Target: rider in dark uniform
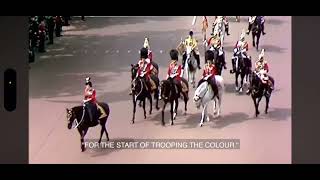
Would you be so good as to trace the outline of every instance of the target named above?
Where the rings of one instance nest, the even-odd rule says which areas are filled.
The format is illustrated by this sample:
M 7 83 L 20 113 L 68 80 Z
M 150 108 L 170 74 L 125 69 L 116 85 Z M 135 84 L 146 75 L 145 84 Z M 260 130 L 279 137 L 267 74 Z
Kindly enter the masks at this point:
M 47 19 L 48 31 L 49 39 L 49 43 L 47 44 L 53 44 L 54 30 L 55 24 L 53 16 L 48 16 Z

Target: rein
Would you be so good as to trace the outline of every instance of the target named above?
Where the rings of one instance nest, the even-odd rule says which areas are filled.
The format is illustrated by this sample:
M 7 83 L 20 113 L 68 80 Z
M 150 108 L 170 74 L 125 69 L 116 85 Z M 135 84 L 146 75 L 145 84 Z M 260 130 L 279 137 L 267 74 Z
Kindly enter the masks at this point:
M 75 122 L 76 122 L 76 125 L 73 129 L 77 128 L 82 122 L 84 118 L 85 112 L 85 105 L 83 105 L 83 111 L 82 116 L 80 122 L 77 121 L 77 118 Z

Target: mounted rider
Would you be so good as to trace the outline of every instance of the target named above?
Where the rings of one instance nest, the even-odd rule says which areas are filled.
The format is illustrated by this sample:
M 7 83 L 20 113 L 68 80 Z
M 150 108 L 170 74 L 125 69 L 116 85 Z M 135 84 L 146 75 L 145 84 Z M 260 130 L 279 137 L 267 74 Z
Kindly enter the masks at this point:
M 239 39 L 236 43 L 234 48 L 234 52 L 235 54 L 240 53 L 240 56 L 239 57 L 243 59 L 247 59 L 248 57 L 247 52 L 249 48 L 248 49 L 248 44 L 246 40 L 245 39 L 245 30 L 243 29 Z M 236 70 L 236 63 L 237 63 L 235 58 L 233 58 L 232 61 L 232 65 L 233 69 L 229 72 L 234 73 Z
M 205 54 L 205 59 L 207 63 L 205 64 L 202 78 L 199 82 L 198 84 L 198 88 L 202 82 L 207 81 L 210 85 L 214 93 L 214 95 L 216 95 L 218 94 L 216 86 L 215 74 L 216 76 L 218 73 L 218 71 L 213 62 L 214 58 L 214 54 L 213 51 L 209 50 L 207 50 Z
M 216 30 L 215 26 L 220 23 L 224 23 L 223 24 L 225 27 L 225 31 L 229 37 L 230 33 L 229 35 L 229 22 L 226 16 L 215 16 L 215 20 L 212 27 L 213 27 L 213 32 L 215 28 Z
M 269 67 L 267 62 L 264 58 L 264 54 L 265 50 L 263 48 L 260 54 L 258 59 L 255 63 L 255 68 L 254 72 L 259 78 L 263 84 L 268 84 L 269 87 L 272 91 L 274 88 L 273 79 L 269 76 L 267 74 L 269 71 Z M 251 93 L 250 92 L 252 89 L 252 85 L 251 85 L 248 90 L 247 93 Z
M 152 52 L 150 48 L 149 42 L 149 38 L 147 37 L 146 36 L 144 40 L 144 44 L 143 47 L 147 49 L 148 49 L 148 59 L 150 60 L 150 64 L 152 62 L 152 58 L 153 56 Z
M 213 51 L 214 53 L 214 60 L 216 60 L 217 62 L 218 57 L 223 56 L 222 61 L 223 61 L 222 63 L 225 69 L 226 69 L 225 55 L 223 49 L 221 39 L 221 37 L 220 37 L 217 29 L 216 28 L 212 34 L 211 33 L 212 37 L 211 36 L 207 43 L 207 46 L 209 46 L 209 50 Z
M 200 54 L 198 48 L 197 40 L 193 37 L 193 32 L 194 31 L 190 30 L 188 38 L 187 37 L 183 43 L 186 46 L 191 46 L 192 48 L 192 52 L 194 56 L 197 61 L 198 69 L 201 69 L 200 64 Z M 184 69 L 186 58 L 187 60 L 187 55 L 186 50 L 183 55 L 182 69 Z
M 166 79 L 172 78 L 174 83 L 177 85 L 178 89 L 182 91 L 182 93 L 184 93 L 189 90 L 188 89 L 187 85 L 183 83 L 183 81 L 181 79 L 182 73 L 182 69 L 181 65 L 178 64 L 178 56 L 179 54 L 177 50 L 176 49 L 172 49 L 170 52 L 171 61 L 169 65 L 168 72 L 167 70 L 167 75 Z
M 264 25 L 265 21 L 264 16 L 250 16 L 248 21 L 249 21 L 248 29 L 247 29 L 246 33 L 249 34 L 252 29 L 253 25 L 255 22 L 259 25 L 261 26 L 262 34 L 264 35 L 266 34 L 264 30 Z
M 156 85 L 154 81 L 153 81 L 151 77 L 151 73 L 153 68 L 152 64 L 150 63 L 150 59 L 148 57 L 148 49 L 146 48 L 142 48 L 140 51 L 140 59 L 138 63 L 139 68 L 138 69 L 136 78 L 137 77 L 145 77 L 146 83 L 148 90 L 153 91 L 155 88 L 156 90 Z
M 87 113 L 88 111 L 89 117 L 91 122 L 95 122 L 98 123 L 98 117 L 97 117 L 99 113 L 98 110 L 96 98 L 96 91 L 92 86 L 91 78 L 89 77 L 88 76 L 85 80 L 85 84 L 84 97 L 83 103 L 86 110 Z

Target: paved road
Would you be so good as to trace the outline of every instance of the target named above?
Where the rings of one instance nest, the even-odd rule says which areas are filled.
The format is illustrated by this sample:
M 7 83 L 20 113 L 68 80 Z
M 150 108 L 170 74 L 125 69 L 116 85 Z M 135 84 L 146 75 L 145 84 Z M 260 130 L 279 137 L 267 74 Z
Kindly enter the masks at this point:
M 223 75 L 226 85 L 221 117 L 206 124 L 202 127 L 198 126 L 201 111 L 196 109 L 192 101 L 188 102 L 188 115 L 182 115 L 182 107 L 180 106 L 175 126 L 169 126 L 169 109 L 165 112 L 167 125 L 163 127 L 160 122 L 161 112 L 156 110 L 144 120 L 142 108 L 137 109 L 135 125 L 130 124 L 132 113 L 132 105 L 131 98 L 128 94 L 130 78 L 130 64 L 137 62 L 139 56 L 138 51 L 142 46 L 144 37 L 149 35 L 151 48 L 154 53 L 154 60 L 160 65 L 160 79 L 165 78 L 166 67 L 169 61 L 168 51 L 177 46 L 181 38 L 186 36 L 190 28 L 194 29 L 196 39 L 201 40 L 201 24 L 199 20 L 194 27 L 191 24 L 193 17 L 110 17 L 98 18 L 90 17 L 84 22 L 74 19 L 71 26 L 66 28 L 63 37 L 55 40 L 55 44 L 49 47 L 46 53 L 37 55 L 36 63 L 31 65 L 30 74 L 30 102 L 29 135 L 30 140 L 29 153 L 30 163 L 291 163 L 291 17 L 266 17 L 266 29 L 267 35 L 261 38 L 261 47 L 266 49 L 266 56 L 271 68 L 270 74 L 276 79 L 276 89 L 271 98 L 269 115 L 262 114 L 259 118 L 254 118 L 254 106 L 250 97 L 245 95 L 239 95 L 234 92 L 234 77 L 225 71 Z M 108 102 L 111 108 L 111 113 L 107 127 L 111 139 L 163 138 L 191 138 L 195 139 L 204 138 L 235 138 L 241 141 L 240 150 L 89 150 L 81 154 L 79 136 L 77 130 L 67 130 L 66 113 L 65 108 L 70 108 L 81 103 L 85 76 L 91 76 L 98 95 L 98 100 Z M 242 29 L 247 27 L 246 17 L 242 17 L 241 22 L 237 23 L 234 18 L 230 16 L 230 31 L 231 35 L 226 37 L 225 45 L 228 68 L 232 67 L 230 60 L 233 47 L 239 36 Z M 91 139 L 99 136 L 100 128 L 89 129 L 87 137 Z M 256 50 L 250 46 L 249 54 L 255 59 L 259 56 Z M 204 51 L 200 46 L 202 64 Z M 212 25 L 213 17 L 209 17 L 209 24 Z M 246 37 L 251 46 L 251 36 Z M 193 97 L 194 92 L 193 88 L 189 97 Z M 264 108 L 264 99 L 259 107 Z M 197 80 L 202 73 L 197 72 Z

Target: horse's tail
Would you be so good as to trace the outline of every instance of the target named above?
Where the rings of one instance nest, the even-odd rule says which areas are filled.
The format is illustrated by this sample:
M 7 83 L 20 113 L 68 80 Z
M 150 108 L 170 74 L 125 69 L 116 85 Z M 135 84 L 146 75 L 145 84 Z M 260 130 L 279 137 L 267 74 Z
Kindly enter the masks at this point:
M 99 102 L 99 104 L 104 110 L 107 116 L 108 117 L 110 113 L 110 108 L 108 104 L 103 102 Z

